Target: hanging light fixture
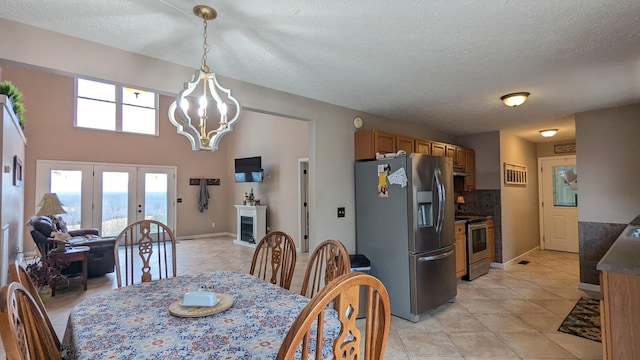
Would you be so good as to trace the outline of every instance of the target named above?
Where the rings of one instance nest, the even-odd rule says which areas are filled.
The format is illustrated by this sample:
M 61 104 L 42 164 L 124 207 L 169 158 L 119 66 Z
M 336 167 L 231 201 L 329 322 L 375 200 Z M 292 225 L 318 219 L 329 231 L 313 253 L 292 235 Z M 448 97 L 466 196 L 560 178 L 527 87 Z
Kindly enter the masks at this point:
M 513 93 L 504 95 L 500 98 L 506 106 L 515 107 L 523 104 L 527 99 L 530 94 L 531 93 L 525 92 L 515 92 L 517 93 Z
M 541 136 L 546 137 L 551 137 L 555 135 L 558 131 L 558 129 L 546 129 L 544 130 L 540 130 L 539 132 Z
M 207 41 L 207 21 L 215 19 L 218 15 L 214 8 L 204 5 L 198 5 L 193 8 L 193 14 L 203 19 L 203 52 L 200 70 L 196 71 L 191 81 L 185 84 L 183 90 L 178 93 L 176 99 L 169 107 L 168 115 L 171 122 L 177 128 L 177 132 L 185 136 L 190 140 L 193 150 L 202 150 L 215 151 L 222 136 L 232 131 L 232 126 L 239 118 L 241 111 L 241 107 L 236 99 L 231 94 L 231 90 L 223 87 L 218 83 L 215 73 L 211 72 L 207 64 L 207 55 L 209 48 Z M 217 122 L 217 128 L 209 130 L 206 123 L 210 120 Z M 198 118 L 195 124 L 192 116 Z

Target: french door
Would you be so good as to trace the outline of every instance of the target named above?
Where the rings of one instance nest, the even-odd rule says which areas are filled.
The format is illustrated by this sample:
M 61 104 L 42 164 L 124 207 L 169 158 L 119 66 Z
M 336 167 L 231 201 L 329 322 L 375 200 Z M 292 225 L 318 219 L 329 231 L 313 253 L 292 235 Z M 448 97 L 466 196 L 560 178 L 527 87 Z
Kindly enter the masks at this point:
M 45 192 L 56 192 L 68 213 L 63 216 L 69 229 L 92 227 L 99 228 L 101 236 L 117 236 L 124 227 L 133 222 L 144 219 L 151 219 L 159 221 L 167 225 L 175 231 L 175 167 L 146 166 L 115 164 L 100 164 L 38 160 L 36 172 L 36 201 L 40 200 Z

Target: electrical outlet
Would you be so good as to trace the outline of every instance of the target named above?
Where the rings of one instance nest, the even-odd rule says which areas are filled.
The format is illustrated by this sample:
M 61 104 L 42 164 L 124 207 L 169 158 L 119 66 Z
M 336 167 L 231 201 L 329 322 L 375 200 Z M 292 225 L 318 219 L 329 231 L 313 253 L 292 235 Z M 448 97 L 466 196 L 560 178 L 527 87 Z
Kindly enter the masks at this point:
M 345 217 L 345 207 L 338 207 L 337 210 L 337 216 L 338 218 L 342 218 Z
M 216 226 L 215 222 L 212 222 L 211 224 L 212 228 L 215 228 L 215 224 Z

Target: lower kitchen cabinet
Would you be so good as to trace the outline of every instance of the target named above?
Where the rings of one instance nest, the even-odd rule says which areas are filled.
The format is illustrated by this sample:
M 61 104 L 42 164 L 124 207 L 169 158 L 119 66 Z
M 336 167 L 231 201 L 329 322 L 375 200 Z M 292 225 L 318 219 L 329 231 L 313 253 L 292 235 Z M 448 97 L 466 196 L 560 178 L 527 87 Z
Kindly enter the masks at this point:
M 603 353 L 603 359 L 607 360 L 640 359 L 640 276 L 626 273 L 603 271 L 601 275 L 601 290 L 602 298 L 600 304 Z
M 456 244 L 455 248 L 456 258 L 456 277 L 459 279 L 467 273 L 466 246 L 466 242 L 465 223 L 461 224 L 455 224 L 455 238 Z
M 487 222 L 487 239 L 488 259 L 489 263 L 494 262 L 495 260 L 495 248 L 494 227 L 494 220 L 492 219 L 488 219 Z

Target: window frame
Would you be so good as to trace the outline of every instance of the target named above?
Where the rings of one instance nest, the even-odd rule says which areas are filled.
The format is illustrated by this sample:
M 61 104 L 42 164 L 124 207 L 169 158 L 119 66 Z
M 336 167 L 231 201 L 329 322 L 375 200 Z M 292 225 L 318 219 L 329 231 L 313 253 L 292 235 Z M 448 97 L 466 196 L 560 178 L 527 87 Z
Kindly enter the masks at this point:
M 77 128 L 101 131 L 105 131 L 130 134 L 153 136 L 159 136 L 159 93 L 141 87 L 128 85 L 86 77 L 75 77 L 74 86 L 74 121 L 73 126 Z M 78 99 L 84 99 L 112 104 L 115 104 L 115 130 L 97 128 L 78 125 Z M 123 130 L 123 110 L 125 106 L 135 107 L 143 109 L 153 109 L 155 113 L 154 116 L 154 129 L 153 133 L 143 133 Z M 85 80 L 114 86 L 115 98 L 113 102 L 106 100 L 83 96 L 79 96 L 78 91 L 78 86 L 79 80 Z M 133 104 L 125 104 L 123 101 L 123 92 L 125 88 L 128 88 L 150 92 L 154 94 L 154 108 Z

